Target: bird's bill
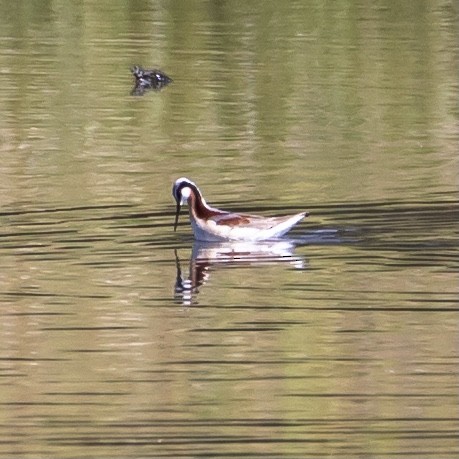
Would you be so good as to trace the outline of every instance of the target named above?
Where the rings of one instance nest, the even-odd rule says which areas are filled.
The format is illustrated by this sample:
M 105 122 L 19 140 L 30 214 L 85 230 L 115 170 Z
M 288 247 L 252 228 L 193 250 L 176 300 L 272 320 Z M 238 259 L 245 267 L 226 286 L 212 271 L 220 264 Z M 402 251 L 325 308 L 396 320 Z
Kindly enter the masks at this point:
M 174 231 L 175 233 L 178 223 L 179 215 L 181 207 L 181 203 L 179 202 L 177 202 L 176 211 L 174 226 Z

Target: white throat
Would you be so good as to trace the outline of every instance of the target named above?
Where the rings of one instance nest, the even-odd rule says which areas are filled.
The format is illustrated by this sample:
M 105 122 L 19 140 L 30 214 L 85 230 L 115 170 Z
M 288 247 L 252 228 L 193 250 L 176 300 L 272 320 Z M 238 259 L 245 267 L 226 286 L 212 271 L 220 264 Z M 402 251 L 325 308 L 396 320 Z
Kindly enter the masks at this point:
M 187 187 L 183 187 L 181 191 L 181 204 L 188 203 L 188 199 L 190 198 L 192 192 L 191 188 Z

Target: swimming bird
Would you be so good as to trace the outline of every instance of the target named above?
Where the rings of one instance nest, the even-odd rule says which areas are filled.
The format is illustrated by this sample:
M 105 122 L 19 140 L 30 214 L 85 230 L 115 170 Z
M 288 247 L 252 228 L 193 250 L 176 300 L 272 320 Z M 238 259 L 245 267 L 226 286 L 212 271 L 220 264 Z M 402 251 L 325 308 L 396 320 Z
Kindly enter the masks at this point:
M 174 226 L 176 232 L 181 205 L 188 203 L 191 224 L 195 239 L 201 241 L 259 241 L 277 238 L 285 234 L 296 224 L 310 213 L 304 212 L 293 215 L 273 217 L 267 217 L 233 213 L 213 208 L 207 204 L 196 184 L 187 178 L 182 177 L 176 180 L 173 186 L 172 193 L 177 205 Z
M 134 66 L 131 70 L 135 80 L 135 85 L 131 93 L 131 94 L 136 95 L 143 95 L 146 90 L 161 90 L 165 86 L 171 83 L 173 80 L 167 75 L 162 71 L 158 69 L 144 69 L 139 66 Z

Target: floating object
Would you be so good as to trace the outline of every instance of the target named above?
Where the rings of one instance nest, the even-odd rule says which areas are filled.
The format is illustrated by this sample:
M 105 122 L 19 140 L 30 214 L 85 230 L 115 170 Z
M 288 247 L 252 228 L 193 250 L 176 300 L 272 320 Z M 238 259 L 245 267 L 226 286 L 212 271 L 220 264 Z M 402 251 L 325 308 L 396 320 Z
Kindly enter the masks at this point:
M 134 76 L 135 80 L 135 85 L 131 93 L 134 95 L 141 95 L 147 90 L 159 90 L 173 81 L 170 77 L 160 70 L 156 69 L 144 69 L 139 66 L 135 66 L 130 70 Z

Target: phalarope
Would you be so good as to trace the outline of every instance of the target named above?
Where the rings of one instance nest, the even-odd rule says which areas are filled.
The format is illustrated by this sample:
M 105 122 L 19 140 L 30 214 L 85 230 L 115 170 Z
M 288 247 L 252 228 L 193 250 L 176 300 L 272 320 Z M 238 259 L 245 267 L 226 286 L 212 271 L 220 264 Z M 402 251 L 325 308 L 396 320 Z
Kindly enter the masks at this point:
M 174 226 L 174 232 L 177 227 L 180 209 L 184 203 L 188 203 L 191 223 L 195 239 L 201 241 L 258 241 L 276 238 L 281 236 L 288 232 L 292 227 L 309 214 L 304 212 L 293 215 L 274 217 L 266 217 L 234 213 L 221 210 L 212 207 L 207 204 L 196 184 L 187 178 L 182 177 L 176 180 L 173 186 L 172 193 L 177 205 Z

